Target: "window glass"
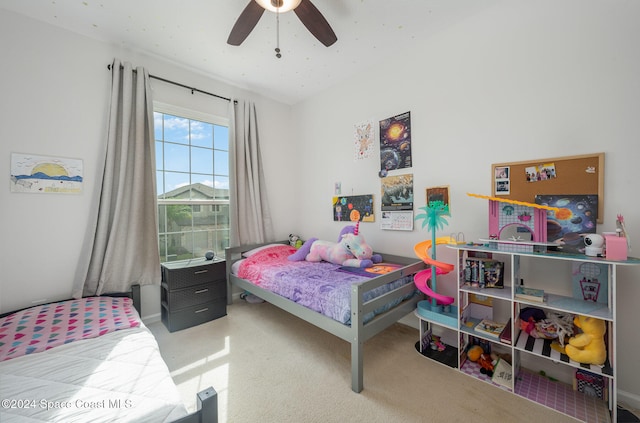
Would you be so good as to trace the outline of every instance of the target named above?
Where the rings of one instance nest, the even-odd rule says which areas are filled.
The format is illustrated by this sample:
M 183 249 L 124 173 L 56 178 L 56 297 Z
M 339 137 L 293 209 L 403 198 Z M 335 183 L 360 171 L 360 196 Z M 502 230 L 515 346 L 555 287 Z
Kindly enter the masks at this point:
M 158 206 L 158 242 L 162 262 L 202 257 L 208 251 L 213 250 L 218 256 L 222 256 L 225 248 L 229 246 L 230 235 L 229 218 L 229 175 L 228 128 L 221 118 L 211 117 L 210 121 L 201 114 L 191 116 L 189 111 L 167 112 L 160 107 L 154 114 L 154 122 L 156 155 Z

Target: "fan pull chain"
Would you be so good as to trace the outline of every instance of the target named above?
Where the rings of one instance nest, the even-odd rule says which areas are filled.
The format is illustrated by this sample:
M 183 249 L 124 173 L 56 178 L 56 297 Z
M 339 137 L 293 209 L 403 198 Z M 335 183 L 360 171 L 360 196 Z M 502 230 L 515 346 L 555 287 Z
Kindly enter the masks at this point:
M 276 55 L 277 58 L 281 58 L 282 56 L 280 52 L 279 43 L 279 9 L 280 7 L 278 5 L 276 12 L 277 26 L 276 24 L 277 32 L 277 45 L 275 49 Z

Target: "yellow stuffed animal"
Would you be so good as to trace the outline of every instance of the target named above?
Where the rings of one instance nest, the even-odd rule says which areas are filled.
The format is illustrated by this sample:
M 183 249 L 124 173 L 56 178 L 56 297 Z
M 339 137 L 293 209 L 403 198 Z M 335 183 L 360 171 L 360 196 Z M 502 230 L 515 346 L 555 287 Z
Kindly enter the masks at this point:
M 604 335 L 606 331 L 606 326 L 604 320 L 580 315 L 576 315 L 574 319 L 574 324 L 584 332 L 569 338 L 569 343 L 565 348 L 566 353 L 569 358 L 580 363 L 600 365 L 604 364 L 607 355 L 604 339 Z

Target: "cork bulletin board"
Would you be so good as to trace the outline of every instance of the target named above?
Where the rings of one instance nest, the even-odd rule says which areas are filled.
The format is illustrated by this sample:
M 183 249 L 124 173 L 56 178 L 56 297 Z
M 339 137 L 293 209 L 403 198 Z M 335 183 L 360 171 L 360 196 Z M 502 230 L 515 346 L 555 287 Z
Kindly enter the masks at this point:
M 595 154 L 560 157 L 516 162 L 498 163 L 492 165 L 492 195 L 514 200 L 535 203 L 535 195 L 573 195 L 582 194 L 589 195 L 598 194 L 598 211 L 597 222 L 602 224 L 604 215 L 604 152 Z

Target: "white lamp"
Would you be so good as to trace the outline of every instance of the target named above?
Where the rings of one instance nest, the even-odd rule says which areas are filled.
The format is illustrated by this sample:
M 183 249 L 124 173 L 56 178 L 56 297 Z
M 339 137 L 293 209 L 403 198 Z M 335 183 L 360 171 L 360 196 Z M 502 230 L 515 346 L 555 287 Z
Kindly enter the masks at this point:
M 290 11 L 296 8 L 300 4 L 302 0 L 255 0 L 258 4 L 267 10 L 273 12 L 277 12 L 282 13 Z

